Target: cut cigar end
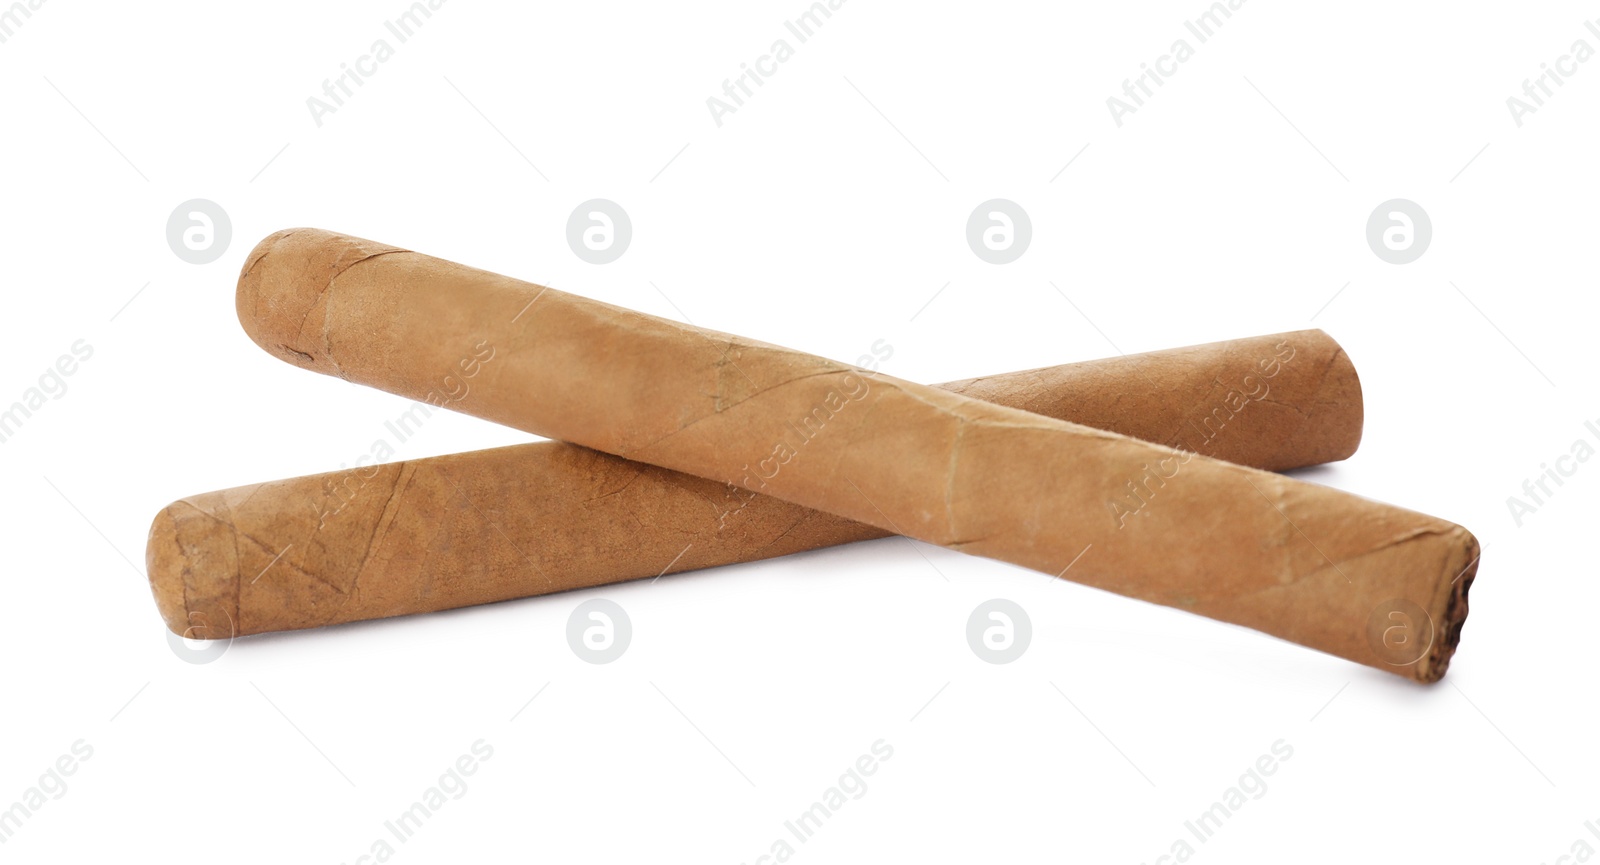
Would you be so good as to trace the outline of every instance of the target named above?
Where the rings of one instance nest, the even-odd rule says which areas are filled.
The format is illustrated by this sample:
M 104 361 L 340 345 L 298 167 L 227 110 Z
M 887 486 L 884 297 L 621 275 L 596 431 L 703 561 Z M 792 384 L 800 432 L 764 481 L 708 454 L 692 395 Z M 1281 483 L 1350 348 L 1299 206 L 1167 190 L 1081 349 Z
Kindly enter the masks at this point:
M 187 639 L 212 640 L 229 639 L 237 633 L 237 551 L 231 530 L 185 500 L 172 503 L 157 514 L 150 529 L 146 558 L 148 578 L 160 615 L 171 632 Z
M 1434 683 L 1443 678 L 1460 641 L 1463 627 L 1468 614 L 1468 593 L 1476 575 L 1481 556 L 1481 547 L 1474 535 L 1464 528 L 1458 526 L 1454 529 L 1462 535 L 1456 547 L 1459 557 L 1452 561 L 1450 567 L 1452 581 L 1446 589 L 1442 614 L 1438 617 L 1433 641 L 1426 654 L 1414 668 L 1414 677 L 1422 683 Z
M 289 363 L 324 374 L 340 376 L 339 368 L 328 352 L 323 325 L 327 291 L 339 274 L 353 265 L 375 256 L 404 250 L 384 244 L 314 228 L 290 228 L 273 233 L 257 244 L 247 257 L 240 274 L 236 294 L 236 309 L 241 325 L 252 340 L 269 353 Z

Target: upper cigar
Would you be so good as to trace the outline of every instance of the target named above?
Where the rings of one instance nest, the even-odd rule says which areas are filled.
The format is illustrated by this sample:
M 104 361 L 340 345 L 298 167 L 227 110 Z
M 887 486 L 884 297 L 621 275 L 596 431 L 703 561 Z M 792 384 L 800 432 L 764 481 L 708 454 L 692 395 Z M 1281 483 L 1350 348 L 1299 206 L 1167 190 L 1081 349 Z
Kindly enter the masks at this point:
M 997 558 L 1074 580 L 1240 624 L 1426 682 L 1441 677 L 1456 646 L 1477 561 L 1477 542 L 1465 529 L 1443 520 L 1210 458 L 1204 446 L 1269 395 L 1277 369 L 1307 359 L 1291 339 L 1277 346 L 1214 407 L 1198 406 L 1191 439 L 1156 445 L 864 371 L 808 354 L 673 322 L 378 243 L 312 229 L 273 234 L 252 252 L 241 275 L 237 302 L 242 324 L 257 344 L 290 363 L 626 457 L 757 491 L 947 547 Z M 1396 608 L 1412 616 L 1410 642 L 1392 640 Z

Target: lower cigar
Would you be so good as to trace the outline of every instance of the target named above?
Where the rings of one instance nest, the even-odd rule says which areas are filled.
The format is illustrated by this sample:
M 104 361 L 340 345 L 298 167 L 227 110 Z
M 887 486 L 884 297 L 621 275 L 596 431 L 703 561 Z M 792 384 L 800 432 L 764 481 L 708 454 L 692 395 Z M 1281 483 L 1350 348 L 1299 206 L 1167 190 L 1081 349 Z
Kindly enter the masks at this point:
M 148 572 L 161 614 L 172 631 L 194 638 L 221 638 L 454 608 L 776 556 L 886 535 L 877 528 L 716 482 L 558 442 L 540 442 L 485 451 L 371 466 L 202 494 L 173 503 L 156 517 L 148 543 Z M 1354 368 L 1336 341 L 1313 329 L 981 378 L 943 385 L 952 391 L 1263 468 L 1281 469 L 1343 459 L 1355 451 L 1362 429 L 1362 399 Z M 1293 345 L 1303 363 L 1287 364 L 1221 426 L 1215 408 L 1243 392 L 1242 381 L 1285 344 Z

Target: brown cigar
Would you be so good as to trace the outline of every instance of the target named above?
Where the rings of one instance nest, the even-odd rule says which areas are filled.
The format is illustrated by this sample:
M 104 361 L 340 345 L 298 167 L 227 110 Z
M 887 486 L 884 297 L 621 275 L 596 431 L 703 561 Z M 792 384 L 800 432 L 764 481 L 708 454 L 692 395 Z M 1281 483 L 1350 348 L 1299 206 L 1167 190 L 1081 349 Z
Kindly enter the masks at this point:
M 1106 589 L 1246 626 L 1424 682 L 1441 677 L 1456 646 L 1479 551 L 1472 534 L 1453 523 L 1262 471 L 860 370 L 816 356 L 669 321 L 374 242 L 301 228 L 272 235 L 252 252 L 241 275 L 237 304 L 246 331 L 266 350 L 296 365 L 363 383 L 616 455 L 727 483 L 721 519 L 734 519 L 753 491 L 951 548 L 995 558 Z M 1236 416 L 1300 350 L 1287 342 L 1230 391 L 1211 417 Z M 1392 639 L 1396 614 L 1406 619 L 1405 639 Z
M 149 538 L 149 572 L 163 617 L 174 632 L 202 638 L 260 633 L 446 609 L 765 558 L 890 534 L 874 527 L 767 496 L 729 496 L 727 485 L 560 442 L 542 442 L 258 484 L 185 498 L 159 513 Z M 1355 369 L 1336 342 L 1321 331 L 1309 330 L 979 378 L 939 386 L 1002 404 L 1154 441 L 1195 444 L 1204 453 L 1266 468 L 1291 468 L 1347 458 L 1357 448 L 1362 428 L 1362 401 Z M 1296 347 L 1298 361 L 1284 365 L 1246 409 L 1223 423 L 1210 410 L 1282 344 Z M 398 422 L 407 428 L 435 409 L 415 403 Z

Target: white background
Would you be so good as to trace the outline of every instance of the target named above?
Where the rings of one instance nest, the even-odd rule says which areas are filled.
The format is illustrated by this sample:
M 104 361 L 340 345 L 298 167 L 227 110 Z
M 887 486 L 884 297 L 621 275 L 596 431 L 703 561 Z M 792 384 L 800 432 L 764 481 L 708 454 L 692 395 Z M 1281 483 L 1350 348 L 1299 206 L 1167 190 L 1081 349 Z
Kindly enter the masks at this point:
M 1181 837 L 1207 862 L 1383 859 L 1557 862 L 1600 816 L 1594 725 L 1594 530 L 1600 463 L 1587 464 L 1519 527 L 1505 502 L 1600 419 L 1594 357 L 1598 62 L 1589 62 L 1518 128 L 1505 102 L 1588 32 L 1595 4 L 1247 3 L 1204 45 L 1182 28 L 1206 4 L 844 4 L 738 112 L 714 123 L 705 101 L 785 32 L 805 3 L 447 4 L 319 129 L 305 102 L 378 39 L 405 4 L 49 2 L 1 44 L 0 405 L 18 398 L 79 338 L 95 355 L 0 450 L 5 584 L 0 610 L 0 809 L 12 803 L 79 738 L 94 752 L 0 850 L 13 861 L 83 861 L 139 848 L 176 860 L 352 862 L 478 738 L 494 748 L 468 787 L 394 853 L 403 861 L 527 858 L 751 863 L 877 739 L 895 749 L 867 787 L 794 854 L 804 861 L 1154 861 Z M 365 453 L 403 400 L 291 368 L 256 349 L 235 322 L 233 282 L 249 246 L 272 230 L 301 224 L 347 231 L 697 324 L 849 360 L 887 339 L 889 374 L 929 382 L 1314 326 L 1342 341 L 1363 376 L 1368 426 L 1358 455 L 1301 476 L 1462 522 L 1486 544 L 1460 651 L 1445 682 L 1429 688 L 1244 630 L 901 539 L 493 607 L 240 640 L 216 663 L 188 664 L 169 649 L 141 567 L 149 519 L 172 498 L 335 468 Z M 633 646 L 615 664 L 583 664 L 564 641 L 568 613 L 591 596 L 617 600 L 633 619 Z M 979 201 L 1011 198 L 1032 216 L 1033 244 L 1016 263 L 990 266 L 966 247 L 964 224 Z M 1363 226 L 1377 203 L 1399 196 L 1427 208 L 1435 236 L 1418 262 L 1391 266 L 1367 248 Z M 232 216 L 232 245 L 215 264 L 185 264 L 166 245 L 167 216 L 190 198 L 214 199 Z M 582 263 L 564 241 L 571 209 L 598 196 L 628 209 L 635 239 L 615 264 Z M 967 648 L 966 616 L 994 596 L 1025 606 L 1034 643 L 1015 664 L 987 665 Z M 1183 829 L 1280 738 L 1294 749 L 1268 786 L 1203 845 Z M 397 454 L 406 459 L 523 441 L 527 436 L 463 416 L 438 417 Z M 1196 54 L 1119 129 L 1105 101 L 1181 37 Z

